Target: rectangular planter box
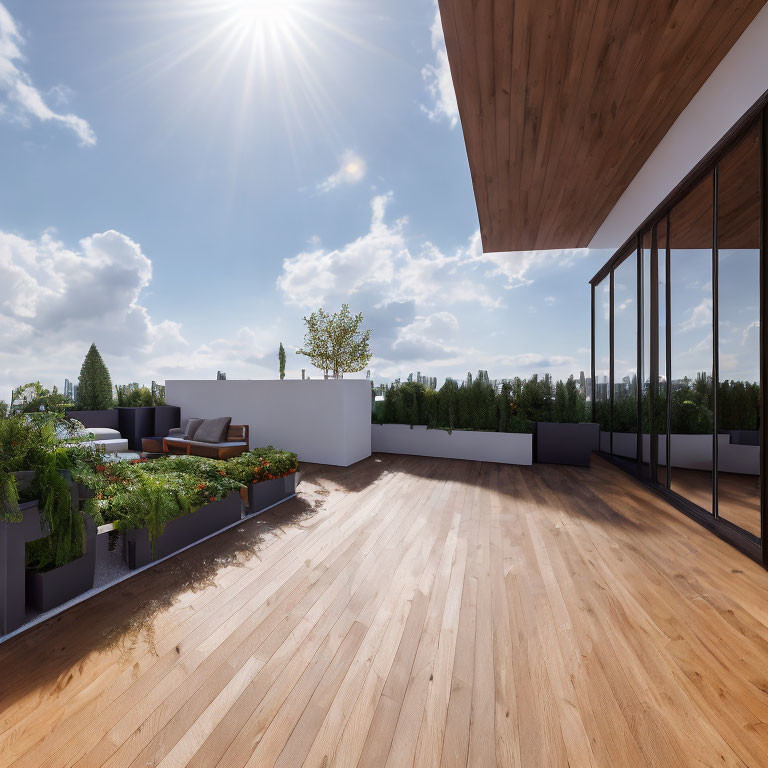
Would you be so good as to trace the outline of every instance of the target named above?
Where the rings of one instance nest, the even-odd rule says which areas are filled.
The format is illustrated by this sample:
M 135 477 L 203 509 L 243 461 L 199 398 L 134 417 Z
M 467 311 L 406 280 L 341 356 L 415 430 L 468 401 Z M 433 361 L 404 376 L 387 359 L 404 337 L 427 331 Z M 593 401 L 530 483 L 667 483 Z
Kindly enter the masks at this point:
M 248 508 L 245 513 L 249 515 L 255 514 L 295 494 L 297 472 L 284 477 L 251 484 L 248 488 Z
M 43 534 L 37 500 L 19 505 L 23 520 L 14 523 L 0 522 L 0 636 L 14 631 L 25 623 L 26 607 L 25 543 L 41 538 Z
M 154 434 L 145 436 L 153 436 L 166 437 L 171 429 L 181 427 L 180 407 L 176 406 L 164 405 L 166 406 L 154 406 Z
M 141 442 L 142 438 L 155 435 L 155 407 L 118 407 L 118 421 L 120 434 L 128 441 L 128 447 L 134 451 L 140 451 L 142 447 Z
M 540 463 L 548 463 L 581 466 L 590 466 L 591 453 L 599 448 L 599 425 L 595 423 L 560 423 L 538 422 L 536 437 L 536 461 Z
M 531 465 L 533 457 L 533 434 L 469 431 L 455 430 L 451 433 L 437 429 L 428 429 L 424 426 L 413 426 L 394 424 L 376 425 L 372 426 L 372 451 L 377 452 L 484 461 L 510 464 Z
M 96 558 L 96 526 L 87 515 L 85 519 L 86 539 L 86 551 L 81 557 L 61 567 L 42 573 L 26 571 L 26 600 L 28 605 L 38 612 L 48 611 L 64 603 L 93 588 Z
M 123 536 L 125 558 L 130 569 L 140 568 L 177 552 L 239 521 L 242 517 L 242 501 L 239 492 L 233 492 L 223 499 L 206 505 L 187 515 L 174 519 L 167 524 L 163 532 L 155 542 L 154 554 L 147 529 L 128 529 Z
M 108 428 L 120 431 L 119 430 L 118 412 L 116 408 L 103 410 L 70 410 L 66 411 L 66 418 L 75 419 L 80 422 L 87 428 Z

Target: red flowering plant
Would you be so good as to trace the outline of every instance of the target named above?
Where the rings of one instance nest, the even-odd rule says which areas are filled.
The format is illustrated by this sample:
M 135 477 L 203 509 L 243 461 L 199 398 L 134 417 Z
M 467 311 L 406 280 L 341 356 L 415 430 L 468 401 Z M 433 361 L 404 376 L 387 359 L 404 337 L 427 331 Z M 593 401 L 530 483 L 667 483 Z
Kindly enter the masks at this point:
M 297 471 L 298 467 L 297 454 L 269 447 L 258 448 L 227 461 L 227 470 L 230 475 L 246 485 L 284 477 Z
M 91 465 L 82 468 L 76 479 L 92 490 L 103 521 L 113 523 L 118 530 L 147 527 L 153 542 L 162 532 L 168 521 L 189 513 L 206 504 L 214 502 L 241 488 L 243 484 L 225 474 L 221 474 L 223 463 L 197 457 L 166 457 L 152 461 L 135 461 L 98 464 L 94 461 Z

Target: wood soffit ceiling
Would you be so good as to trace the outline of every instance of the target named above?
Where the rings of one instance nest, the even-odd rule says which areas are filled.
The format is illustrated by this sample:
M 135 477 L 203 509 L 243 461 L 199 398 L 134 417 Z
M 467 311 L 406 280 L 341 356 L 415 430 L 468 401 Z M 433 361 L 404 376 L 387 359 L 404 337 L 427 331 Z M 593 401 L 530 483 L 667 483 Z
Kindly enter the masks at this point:
M 554 0 L 439 0 L 448 54 L 460 111 L 485 252 L 586 247 L 614 205 L 685 107 L 754 18 L 766 0 L 590 0 L 563 3 Z

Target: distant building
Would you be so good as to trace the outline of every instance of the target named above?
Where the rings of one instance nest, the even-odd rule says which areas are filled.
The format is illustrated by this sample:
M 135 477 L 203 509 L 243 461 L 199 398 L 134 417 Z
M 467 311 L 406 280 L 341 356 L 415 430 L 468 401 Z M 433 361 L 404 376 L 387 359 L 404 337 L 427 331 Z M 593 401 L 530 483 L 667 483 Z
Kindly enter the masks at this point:
M 219 371 L 217 371 L 217 380 L 226 380 L 227 377 L 225 372 Z

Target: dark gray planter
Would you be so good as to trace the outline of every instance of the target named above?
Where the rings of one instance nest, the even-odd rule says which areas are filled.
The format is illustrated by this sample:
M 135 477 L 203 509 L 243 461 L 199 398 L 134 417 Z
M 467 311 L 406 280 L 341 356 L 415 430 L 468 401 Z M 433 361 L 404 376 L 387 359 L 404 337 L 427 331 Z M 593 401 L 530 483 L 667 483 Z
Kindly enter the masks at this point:
M 255 514 L 278 502 L 283 500 L 295 494 L 297 473 L 293 473 L 284 477 L 251 484 L 248 488 L 248 504 L 247 515 Z
M 21 626 L 25 623 L 26 612 L 25 543 L 41 538 L 43 534 L 37 500 L 19 505 L 23 520 L 14 523 L 0 522 L 0 635 L 8 634 Z
M 155 406 L 154 410 L 155 412 L 154 435 L 147 435 L 150 436 L 167 437 L 171 429 L 181 427 L 180 407 L 176 406 L 165 405 L 163 406 Z
M 118 421 L 120 434 L 128 441 L 128 446 L 131 450 L 138 451 L 142 449 L 142 438 L 155 435 L 155 407 L 118 407 Z
M 140 568 L 170 555 L 207 537 L 239 521 L 242 516 L 242 502 L 239 492 L 233 492 L 223 499 L 206 505 L 189 514 L 170 521 L 165 527 L 163 532 L 154 542 L 154 553 L 147 528 L 127 530 L 123 536 L 125 559 L 130 569 Z
M 75 419 L 80 422 L 87 428 L 107 428 L 119 430 L 119 422 L 117 408 L 102 410 L 66 410 L 66 418 Z
M 582 466 L 590 466 L 591 452 L 599 449 L 599 425 L 594 423 L 559 423 L 537 422 L 536 429 L 536 462 Z
M 730 443 L 735 445 L 750 446 L 760 446 L 760 435 L 759 430 L 725 430 L 720 433 L 729 434 L 730 438 Z
M 85 515 L 85 533 L 86 551 L 81 557 L 63 566 L 44 572 L 26 571 L 26 599 L 29 606 L 39 612 L 48 611 L 71 600 L 93 588 L 96 558 L 96 545 L 97 529 L 90 517 Z

